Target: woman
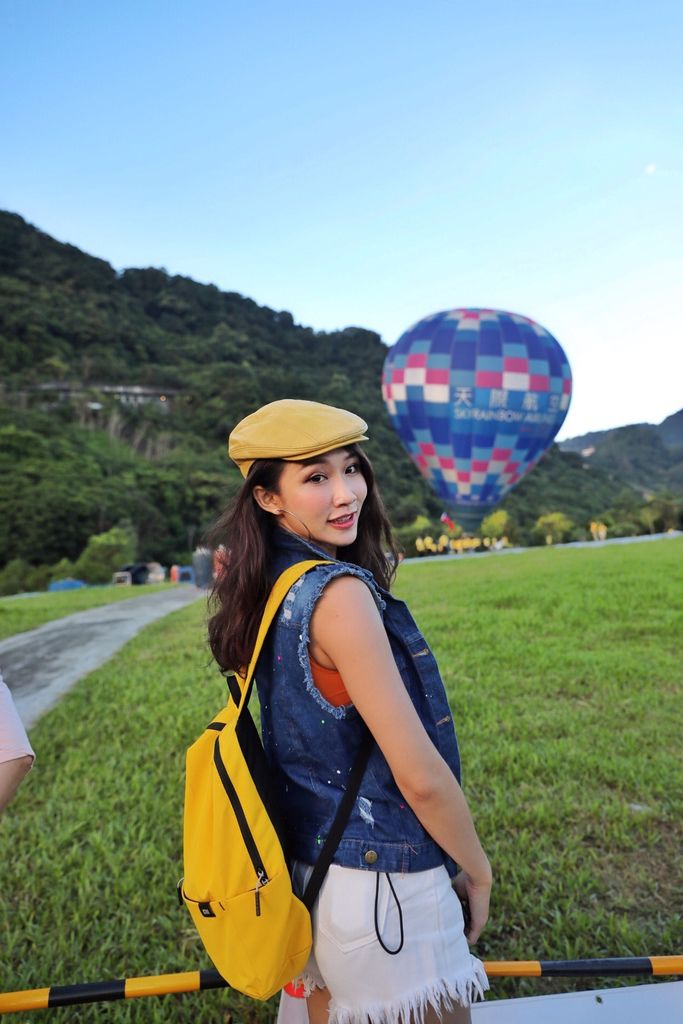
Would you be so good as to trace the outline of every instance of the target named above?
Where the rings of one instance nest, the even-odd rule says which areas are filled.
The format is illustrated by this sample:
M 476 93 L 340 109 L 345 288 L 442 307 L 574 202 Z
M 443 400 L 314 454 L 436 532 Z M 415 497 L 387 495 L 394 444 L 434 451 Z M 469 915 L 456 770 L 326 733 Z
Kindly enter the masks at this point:
M 271 628 L 256 669 L 263 738 L 285 824 L 295 883 L 303 888 L 338 805 L 366 725 L 376 741 L 354 807 L 313 911 L 313 951 L 303 976 L 311 1024 L 406 1024 L 439 1017 L 453 1023 L 469 1021 L 468 1003 L 488 986 L 481 963 L 470 955 L 463 929 L 463 913 L 449 878 L 461 866 L 454 887 L 469 910 L 468 940 L 476 942 L 487 917 L 492 874 L 459 785 L 459 755 L 450 711 L 436 663 L 405 605 L 388 593 L 397 554 L 370 464 L 358 445 L 367 439 L 365 422 L 350 412 L 311 402 L 285 400 L 269 404 L 241 421 L 229 437 L 229 453 L 246 479 L 234 503 L 217 524 L 214 538 L 230 552 L 213 592 L 218 607 L 209 624 L 209 640 L 216 660 L 225 671 L 248 663 L 267 596 L 278 576 L 292 564 L 313 558 L 326 561 L 308 572 L 290 589 Z

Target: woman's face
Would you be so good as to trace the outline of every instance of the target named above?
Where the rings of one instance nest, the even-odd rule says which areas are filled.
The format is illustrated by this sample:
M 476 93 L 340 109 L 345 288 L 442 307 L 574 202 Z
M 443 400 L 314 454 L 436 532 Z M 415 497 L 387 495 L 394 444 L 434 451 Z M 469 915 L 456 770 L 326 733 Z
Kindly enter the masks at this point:
M 352 544 L 356 539 L 360 511 L 367 494 L 367 484 L 362 474 L 358 458 L 345 449 L 341 448 L 305 462 L 285 462 L 276 493 L 263 492 L 259 496 L 255 487 L 254 494 L 260 505 L 278 516 L 280 525 L 294 533 L 316 543 L 334 556 L 337 548 Z

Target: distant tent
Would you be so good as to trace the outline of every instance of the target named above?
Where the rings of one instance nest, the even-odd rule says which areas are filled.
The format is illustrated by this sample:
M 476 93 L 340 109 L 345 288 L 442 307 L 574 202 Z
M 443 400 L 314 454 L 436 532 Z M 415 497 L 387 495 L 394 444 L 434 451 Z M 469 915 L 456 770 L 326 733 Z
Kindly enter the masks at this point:
M 87 583 L 83 580 L 72 578 L 64 578 L 66 579 L 56 580 L 50 583 L 49 584 L 47 589 L 51 592 L 58 591 L 63 591 L 79 589 L 87 587 Z
M 149 575 L 149 568 L 147 563 L 142 562 L 138 563 L 133 563 L 122 566 L 120 571 L 130 573 L 132 585 L 142 585 L 146 583 Z
M 166 569 L 159 563 L 154 561 L 147 563 L 149 572 L 147 583 L 161 583 L 165 581 L 166 577 Z

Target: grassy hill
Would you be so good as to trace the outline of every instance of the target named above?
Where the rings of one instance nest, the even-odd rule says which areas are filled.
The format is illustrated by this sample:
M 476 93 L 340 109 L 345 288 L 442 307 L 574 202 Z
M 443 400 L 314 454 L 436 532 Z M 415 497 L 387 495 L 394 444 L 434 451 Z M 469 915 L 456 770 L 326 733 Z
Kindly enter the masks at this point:
M 371 440 L 367 447 L 394 524 L 403 527 L 422 514 L 436 523 L 443 508 L 406 455 L 393 430 L 382 402 L 379 383 L 387 348 L 375 332 L 359 327 L 321 333 L 296 323 L 289 312 L 272 310 L 240 295 L 153 268 L 115 271 L 110 265 L 39 231 L 17 214 L 0 212 L 0 502 L 0 566 L 16 558 L 31 565 L 50 565 L 64 557 L 75 559 L 90 537 L 125 520 L 137 534 L 139 557 L 170 563 L 184 558 L 241 480 L 225 456 L 225 439 L 237 420 L 260 404 L 284 397 L 311 399 L 347 407 L 369 421 Z M 591 463 L 589 472 L 577 455 L 554 449 L 503 504 L 515 517 L 519 541 L 530 542 L 535 521 L 543 512 L 563 511 L 580 528 L 619 504 L 638 505 L 638 473 L 625 472 L 617 459 Z M 106 389 L 116 386 L 150 387 L 165 399 L 125 405 Z M 662 470 L 657 486 L 677 481 Z M 653 459 L 644 458 L 637 469 L 652 468 Z

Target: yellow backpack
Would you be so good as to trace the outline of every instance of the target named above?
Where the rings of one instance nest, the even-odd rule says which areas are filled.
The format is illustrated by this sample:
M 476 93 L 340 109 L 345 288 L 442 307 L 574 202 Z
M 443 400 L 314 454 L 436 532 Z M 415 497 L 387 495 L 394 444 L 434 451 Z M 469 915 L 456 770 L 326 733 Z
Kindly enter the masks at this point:
M 263 1001 L 301 974 L 310 953 L 312 941 L 310 911 L 339 842 L 355 800 L 372 744 L 371 734 L 366 729 L 344 796 L 302 899 L 293 894 L 289 870 L 277 826 L 277 813 L 269 782 L 269 766 L 248 706 L 257 660 L 274 615 L 293 583 L 311 568 L 326 562 L 311 560 L 292 566 L 277 579 L 266 605 L 250 663 L 244 676 L 229 677 L 231 698 L 187 752 L 184 821 L 184 877 L 178 884 L 179 899 L 185 903 L 212 963 L 232 988 Z

